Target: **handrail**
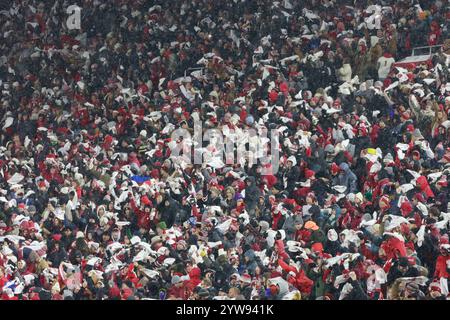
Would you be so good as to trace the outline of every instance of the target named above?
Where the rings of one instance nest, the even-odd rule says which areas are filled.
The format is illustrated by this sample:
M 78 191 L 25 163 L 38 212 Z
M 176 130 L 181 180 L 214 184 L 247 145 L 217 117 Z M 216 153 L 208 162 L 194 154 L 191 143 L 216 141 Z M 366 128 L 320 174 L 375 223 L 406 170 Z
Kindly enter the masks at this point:
M 441 47 L 444 45 L 440 44 L 442 45 L 427 46 L 418 47 L 414 47 L 413 50 L 417 49 L 430 48 L 437 47 Z
M 433 46 L 428 46 L 416 47 L 412 49 L 412 53 L 411 54 L 412 56 L 416 56 L 415 52 L 422 50 L 423 51 L 427 50 L 429 52 L 426 54 L 432 55 L 433 51 L 437 51 L 436 48 L 440 48 L 443 46 L 441 45 L 435 45 Z

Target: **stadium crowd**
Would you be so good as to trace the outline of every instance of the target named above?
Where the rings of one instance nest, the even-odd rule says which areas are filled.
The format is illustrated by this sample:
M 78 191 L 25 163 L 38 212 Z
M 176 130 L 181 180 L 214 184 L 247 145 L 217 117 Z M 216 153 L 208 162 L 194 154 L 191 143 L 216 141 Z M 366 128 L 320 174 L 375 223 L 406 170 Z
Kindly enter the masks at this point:
M 108 0 L 48 1 L 12 0 L 0 10 L 0 292 L 2 300 L 187 299 L 318 300 L 445 299 L 450 296 L 448 286 L 450 267 L 450 208 L 449 204 L 450 158 L 449 6 L 447 1 L 403 0 L 344 1 L 248 0 L 213 1 L 203 0 Z M 271 162 L 249 164 L 245 162 L 222 166 L 214 142 L 204 141 L 200 149 L 206 159 L 203 164 L 189 164 L 172 155 L 173 151 L 193 147 L 192 141 L 170 139 L 174 128 L 192 129 L 195 120 L 201 120 L 204 130 L 211 128 L 241 133 L 249 129 L 279 131 L 279 170 L 271 172 Z M 426 63 L 395 66 L 416 47 L 440 45 Z M 80 29 L 68 29 L 66 7 L 76 3 L 81 9 Z

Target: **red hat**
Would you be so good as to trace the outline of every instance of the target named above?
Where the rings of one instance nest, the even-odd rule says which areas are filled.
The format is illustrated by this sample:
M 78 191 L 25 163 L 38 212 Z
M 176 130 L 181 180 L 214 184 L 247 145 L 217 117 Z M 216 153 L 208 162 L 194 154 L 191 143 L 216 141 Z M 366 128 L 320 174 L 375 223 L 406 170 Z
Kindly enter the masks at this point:
M 60 241 L 62 237 L 62 235 L 60 234 L 55 234 L 51 237 L 56 241 Z
M 278 92 L 276 90 L 272 90 L 269 94 L 269 98 L 272 103 L 276 101 L 278 98 Z
M 405 201 L 401 204 L 401 211 L 403 216 L 407 216 L 413 209 L 411 203 L 407 200 Z
M 280 85 L 280 91 L 284 93 L 288 92 L 288 88 L 289 90 L 287 82 L 282 82 Z
M 19 205 L 18 203 L 18 208 L 23 209 L 25 209 L 25 204 L 24 203 L 20 203 Z
M 317 242 L 313 244 L 312 244 L 311 248 L 313 252 L 318 252 L 322 253 L 324 249 L 322 244 L 323 243 Z
M 30 220 L 28 221 L 23 221 L 21 222 L 20 227 L 21 229 L 30 230 L 34 229 L 34 222 Z
M 313 170 L 307 169 L 305 171 L 305 175 L 306 179 L 308 179 L 314 176 L 315 172 Z

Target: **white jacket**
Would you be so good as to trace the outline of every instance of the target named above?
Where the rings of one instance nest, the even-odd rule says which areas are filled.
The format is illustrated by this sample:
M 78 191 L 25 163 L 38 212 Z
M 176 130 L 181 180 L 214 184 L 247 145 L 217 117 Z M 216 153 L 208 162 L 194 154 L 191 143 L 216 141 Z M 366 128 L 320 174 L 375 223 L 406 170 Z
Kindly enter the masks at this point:
M 378 76 L 380 80 L 384 80 L 387 76 L 388 75 L 390 70 L 393 63 L 395 63 L 395 59 L 391 57 L 387 58 L 383 56 L 378 59 Z
M 339 69 L 338 70 L 338 75 L 337 73 L 338 79 L 342 82 L 346 82 L 351 80 L 352 78 L 352 70 L 350 64 L 346 63 L 347 64 L 343 64 L 343 66 Z

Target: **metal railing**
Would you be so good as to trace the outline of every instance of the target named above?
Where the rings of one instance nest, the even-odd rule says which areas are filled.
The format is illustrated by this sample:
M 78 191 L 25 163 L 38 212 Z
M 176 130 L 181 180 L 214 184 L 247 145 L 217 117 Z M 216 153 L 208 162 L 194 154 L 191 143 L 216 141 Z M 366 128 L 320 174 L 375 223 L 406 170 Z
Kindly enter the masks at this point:
M 431 55 L 439 51 L 439 49 L 443 46 L 441 45 L 436 45 L 434 46 L 430 46 L 416 47 L 412 49 L 412 56 L 425 55 Z

